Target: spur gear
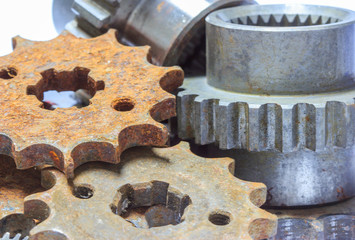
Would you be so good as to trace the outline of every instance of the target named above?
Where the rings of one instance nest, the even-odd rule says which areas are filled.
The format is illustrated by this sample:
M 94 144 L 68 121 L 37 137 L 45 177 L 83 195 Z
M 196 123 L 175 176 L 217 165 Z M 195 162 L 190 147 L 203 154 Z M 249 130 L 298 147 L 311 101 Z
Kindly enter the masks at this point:
M 15 49 L 13 53 L 0 58 L 0 87 L 2 94 L 0 102 L 0 153 L 13 157 L 18 169 L 27 169 L 34 166 L 51 165 L 66 173 L 71 178 L 75 167 L 89 161 L 101 161 L 118 163 L 121 152 L 132 146 L 147 145 L 164 146 L 169 136 L 165 126 L 157 122 L 175 116 L 175 97 L 166 91 L 172 91 L 183 83 L 183 71 L 177 67 L 157 67 L 149 63 L 148 47 L 127 47 L 119 44 L 116 40 L 115 31 L 111 30 L 106 34 L 93 39 L 79 39 L 68 33 L 64 33 L 55 39 L 45 42 L 31 42 L 18 37 L 14 39 Z M 88 107 L 49 110 L 48 106 L 42 102 L 44 92 L 49 90 L 66 91 L 75 91 L 83 88 L 93 97 Z
M 207 14 L 217 9 L 246 4 L 253 4 L 255 1 L 247 0 L 200 0 L 196 2 L 192 2 L 188 0 L 181 0 L 177 1 L 167 0 L 74 0 L 72 8 L 77 16 L 76 19 L 69 23 L 66 28 L 76 36 L 85 37 L 96 36 L 101 34 L 109 28 L 114 28 L 119 30 L 119 40 L 128 45 L 148 45 L 152 47 L 152 52 L 153 62 L 159 65 L 163 65 L 168 66 L 176 64 L 181 66 L 192 65 L 191 67 L 204 69 L 205 55 L 205 30 L 204 19 Z
M 178 136 L 183 139 L 192 139 L 200 145 L 215 144 L 237 160 L 236 176 L 246 180 L 264 182 L 269 188 L 268 206 L 292 206 L 322 204 L 342 200 L 355 195 L 355 146 L 355 80 L 355 46 L 355 15 L 352 11 L 338 8 L 306 5 L 250 5 L 216 11 L 206 18 L 207 30 L 207 77 L 186 78 L 178 97 Z
M 188 144 L 183 142 L 178 145 L 170 148 L 136 148 L 127 150 L 123 153 L 121 163 L 117 165 L 110 165 L 106 163 L 94 163 L 86 164 L 77 169 L 71 187 L 63 174 L 56 170 L 44 170 L 42 177 L 50 190 L 26 198 L 25 211 L 28 215 L 45 220 L 31 230 L 31 239 L 51 239 L 54 235 L 61 239 L 241 239 L 262 239 L 273 236 L 276 225 L 276 217 L 257 207 L 264 203 L 266 195 L 266 189 L 263 184 L 243 181 L 236 178 L 230 173 L 234 171 L 234 161 L 228 158 L 214 159 L 207 159 L 199 157 L 191 153 Z M 44 204 L 48 206 L 48 212 L 44 215 L 37 215 L 30 212 L 42 208 Z
M 16 234 L 15 237 L 11 238 L 10 235 L 10 233 L 5 233 L 5 235 L 1 238 L 0 239 L 1 240 L 28 240 L 29 238 L 28 236 L 24 237 L 23 238 L 21 234 Z

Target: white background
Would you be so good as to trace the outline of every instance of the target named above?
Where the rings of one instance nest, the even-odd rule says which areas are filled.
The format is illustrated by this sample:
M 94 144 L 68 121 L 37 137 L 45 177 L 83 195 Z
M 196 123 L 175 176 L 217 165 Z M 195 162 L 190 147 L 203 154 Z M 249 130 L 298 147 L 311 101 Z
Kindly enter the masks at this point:
M 54 27 L 52 17 L 52 0 L 0 0 L 0 7 L 1 11 L 0 18 L 0 56 L 8 54 L 12 51 L 11 38 L 14 36 L 18 35 L 31 40 L 50 40 L 58 35 Z M 355 11 L 355 0 L 286 0 L 255 0 L 260 4 L 287 3 L 303 3 L 336 6 L 351 9 Z M 192 4 L 194 0 L 190 0 Z

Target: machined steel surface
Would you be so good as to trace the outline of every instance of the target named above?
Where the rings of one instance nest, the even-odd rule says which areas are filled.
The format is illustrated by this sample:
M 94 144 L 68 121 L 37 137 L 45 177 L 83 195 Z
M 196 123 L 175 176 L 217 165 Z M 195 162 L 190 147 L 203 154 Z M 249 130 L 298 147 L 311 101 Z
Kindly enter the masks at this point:
M 220 8 L 255 3 L 250 0 L 195 0 L 192 2 L 188 0 L 119 0 L 75 0 L 73 4 L 73 11 L 77 14 L 77 18 L 67 25 L 67 29 L 74 34 L 81 37 L 95 36 L 104 33 L 109 27 L 119 29 L 119 40 L 129 45 L 148 45 L 152 47 L 152 52 L 153 62 L 160 65 L 170 66 L 175 64 L 182 65 L 192 65 L 190 68 L 204 67 L 205 57 L 205 28 L 204 19 L 208 13 Z
M 149 63 L 148 47 L 126 47 L 116 41 L 116 32 L 112 30 L 104 35 L 93 39 L 79 39 L 68 33 L 64 33 L 55 39 L 45 42 L 31 42 L 18 37 L 14 39 L 15 51 L 0 58 L 0 90 L 4 93 L 0 100 L 1 119 L 0 124 L 0 154 L 12 157 L 18 169 L 26 169 L 36 166 L 53 166 L 66 173 L 67 177 L 73 177 L 74 168 L 86 162 L 92 161 L 119 162 L 120 153 L 130 147 L 142 145 L 164 146 L 168 139 L 168 132 L 165 126 L 158 122 L 175 115 L 175 97 L 166 91 L 172 91 L 182 83 L 183 73 L 179 67 L 158 67 Z M 43 100 L 43 93 L 48 90 L 73 91 L 84 88 L 91 96 L 90 105 L 82 108 L 71 108 L 50 110 Z
M 257 207 L 264 203 L 266 195 L 266 189 L 264 184 L 242 181 L 236 178 L 231 174 L 234 170 L 234 161 L 228 158 L 212 159 L 201 158 L 191 153 L 187 143 L 182 142 L 178 145 L 170 148 L 135 148 L 129 149 L 123 153 L 121 162 L 117 165 L 102 163 L 91 163 L 83 165 L 76 170 L 73 182 L 69 185 L 64 174 L 54 169 L 45 169 L 42 173 L 42 181 L 49 190 L 27 197 L 25 204 L 25 213 L 36 219 L 46 219 L 31 230 L 30 239 L 89 239 L 262 239 L 273 236 L 275 232 L 277 217 Z
M 193 139 L 197 144 L 208 145 L 208 153 L 233 157 L 237 160 L 236 177 L 246 180 L 263 182 L 268 186 L 268 206 L 298 206 L 322 204 L 343 200 L 355 195 L 355 149 L 354 145 L 355 129 L 355 107 L 354 103 L 355 89 L 355 14 L 349 10 L 330 7 L 303 5 L 250 5 L 216 11 L 206 18 L 207 30 L 207 77 L 187 78 L 178 95 L 178 135 L 183 139 Z M 218 148 L 207 144 L 217 144 Z M 229 150 L 224 152 L 218 149 Z

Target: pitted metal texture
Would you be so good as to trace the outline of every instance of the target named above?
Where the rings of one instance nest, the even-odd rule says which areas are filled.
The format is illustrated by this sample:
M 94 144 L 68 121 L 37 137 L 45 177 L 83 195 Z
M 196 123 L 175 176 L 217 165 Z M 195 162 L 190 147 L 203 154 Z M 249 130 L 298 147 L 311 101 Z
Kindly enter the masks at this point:
M 257 207 L 265 203 L 266 191 L 264 184 L 242 181 L 236 178 L 231 174 L 234 169 L 234 161 L 228 158 L 214 159 L 205 159 L 192 154 L 187 143 L 182 142 L 178 145 L 170 148 L 132 148 L 123 153 L 121 162 L 117 165 L 112 165 L 104 163 L 92 163 L 86 164 L 77 169 L 74 180 L 69 186 L 64 174 L 56 170 L 50 169 L 43 171 L 42 181 L 49 190 L 45 192 L 32 195 L 26 198 L 25 207 L 25 213 L 34 219 L 46 219 L 31 230 L 30 239 L 52 239 L 53 235 L 61 239 L 263 239 L 274 235 L 276 226 L 276 217 Z M 43 211 L 43 205 L 47 205 L 47 211 Z
M 103 161 L 118 164 L 121 152 L 132 146 L 146 145 L 163 146 L 167 142 L 168 134 L 166 127 L 158 122 L 175 116 L 175 97 L 166 91 L 172 91 L 182 83 L 183 73 L 179 67 L 158 67 L 149 63 L 148 47 L 127 47 L 119 44 L 116 40 L 115 31 L 111 30 L 106 34 L 93 39 L 79 39 L 68 33 L 64 33 L 55 39 L 45 42 L 31 42 L 18 37 L 14 39 L 15 49 L 13 53 L 0 58 L 0 89 L 4 93 L 0 101 L 0 109 L 2 117 L 0 123 L 0 153 L 12 157 L 15 161 L 18 169 L 26 169 L 36 166 L 53 166 L 66 173 L 68 177 L 73 177 L 73 171 L 77 166 L 90 161 Z M 43 100 L 44 92 L 50 90 L 65 91 L 83 89 L 93 96 L 88 106 L 81 108 L 71 108 L 50 110 Z
M 352 11 L 329 7 L 302 5 L 267 5 L 263 6 L 251 5 L 215 11 L 206 18 L 207 30 L 207 77 L 187 78 L 178 95 L 178 135 L 183 139 L 194 139 L 195 143 L 203 145 L 214 144 L 235 158 L 239 167 L 236 173 L 239 178 L 249 180 L 264 182 L 270 190 L 268 204 L 276 206 L 292 206 L 322 204 L 341 200 L 355 195 L 355 178 L 352 174 L 355 170 L 354 155 L 355 133 L 355 71 L 353 63 L 355 59 L 354 37 L 355 15 Z M 290 179 L 296 179 L 296 184 L 289 185 Z

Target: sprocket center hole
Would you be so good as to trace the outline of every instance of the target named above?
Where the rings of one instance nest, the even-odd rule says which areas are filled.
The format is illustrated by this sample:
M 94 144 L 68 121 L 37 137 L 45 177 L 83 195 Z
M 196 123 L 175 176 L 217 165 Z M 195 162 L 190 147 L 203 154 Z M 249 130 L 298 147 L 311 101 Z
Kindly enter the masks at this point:
M 89 76 L 88 75 L 90 71 L 89 69 L 81 67 L 77 67 L 72 71 L 57 71 L 54 69 L 49 69 L 41 73 L 42 79 L 35 85 L 29 85 L 27 88 L 27 94 L 36 96 L 38 100 L 42 102 L 41 107 L 45 109 L 52 110 L 55 108 L 53 103 L 48 101 L 44 101 L 44 94 L 53 91 L 61 92 L 70 91 L 75 92 L 74 95 L 75 100 L 79 103 L 74 106 L 80 107 L 84 107 L 90 105 L 90 100 L 96 93 L 96 92 L 104 89 L 105 85 L 103 81 L 96 81 Z
M 135 185 L 127 184 L 118 189 L 113 202 L 110 206 L 113 213 L 120 216 L 137 228 L 146 228 L 159 227 L 169 225 L 177 225 L 183 221 L 182 217 L 187 206 L 191 204 L 191 200 L 189 196 L 180 192 L 177 190 L 170 187 L 168 183 L 160 181 L 152 181 L 152 182 L 136 184 Z

